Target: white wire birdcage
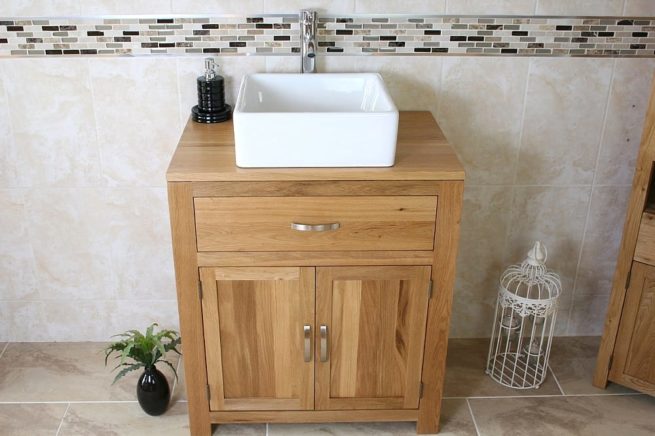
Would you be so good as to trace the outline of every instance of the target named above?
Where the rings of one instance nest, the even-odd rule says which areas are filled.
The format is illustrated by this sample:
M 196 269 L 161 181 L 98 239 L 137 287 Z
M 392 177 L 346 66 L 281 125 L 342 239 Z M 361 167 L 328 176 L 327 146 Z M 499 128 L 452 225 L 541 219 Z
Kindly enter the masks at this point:
M 557 312 L 557 301 L 561 291 L 561 283 L 557 274 L 548 271 L 545 265 L 547 257 L 547 250 L 538 240 L 529 252 L 527 258 L 519 265 L 510 266 L 501 276 L 486 370 L 489 376 L 502 385 L 519 389 L 539 388 L 546 376 Z

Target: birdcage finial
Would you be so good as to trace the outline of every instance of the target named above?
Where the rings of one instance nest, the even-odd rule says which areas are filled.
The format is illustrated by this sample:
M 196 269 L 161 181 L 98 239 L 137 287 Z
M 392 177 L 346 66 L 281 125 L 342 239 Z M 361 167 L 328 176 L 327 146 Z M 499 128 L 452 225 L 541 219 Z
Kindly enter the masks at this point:
M 528 253 L 527 262 L 533 266 L 537 266 L 544 265 L 546 261 L 547 257 L 547 251 L 544 245 L 540 241 L 536 241 L 534 245 Z

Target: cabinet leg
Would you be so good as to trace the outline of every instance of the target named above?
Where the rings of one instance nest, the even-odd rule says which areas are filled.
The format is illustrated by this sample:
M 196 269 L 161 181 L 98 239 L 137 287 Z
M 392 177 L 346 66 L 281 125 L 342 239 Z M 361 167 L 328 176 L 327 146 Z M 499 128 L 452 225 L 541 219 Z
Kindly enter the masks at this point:
M 208 421 L 201 422 L 190 420 L 190 436 L 212 436 L 212 424 Z
M 437 413 L 429 416 L 422 414 L 417 422 L 416 427 L 416 434 L 437 434 L 439 431 L 439 417 Z

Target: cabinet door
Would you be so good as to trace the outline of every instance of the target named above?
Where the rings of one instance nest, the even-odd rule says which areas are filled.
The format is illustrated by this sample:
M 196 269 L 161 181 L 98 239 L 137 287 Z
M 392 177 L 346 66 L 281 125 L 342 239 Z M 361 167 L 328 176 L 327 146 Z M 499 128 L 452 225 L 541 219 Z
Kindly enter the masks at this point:
M 650 394 L 655 394 L 655 267 L 637 262 L 633 262 L 630 285 L 627 291 L 617 339 L 613 362 L 610 372 L 610 380 Z
M 316 409 L 413 409 L 418 407 L 430 277 L 430 267 L 384 267 L 337 267 L 317 268 L 316 375 Z
M 218 267 L 200 269 L 203 291 L 202 307 L 211 410 L 293 410 L 314 409 L 314 371 L 311 341 L 314 327 L 315 268 L 281 267 Z

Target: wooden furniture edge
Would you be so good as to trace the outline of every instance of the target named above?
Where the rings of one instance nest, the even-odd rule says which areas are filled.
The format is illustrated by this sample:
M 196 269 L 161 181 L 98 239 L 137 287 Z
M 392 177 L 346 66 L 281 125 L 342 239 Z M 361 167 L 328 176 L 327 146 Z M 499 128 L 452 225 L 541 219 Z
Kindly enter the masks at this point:
M 417 434 L 438 433 L 443 389 L 445 379 L 446 359 L 457 257 L 459 242 L 459 234 L 464 183 L 460 182 L 443 183 L 438 199 L 436 223 L 433 267 L 432 265 L 433 297 L 429 300 L 422 373 L 423 396 L 420 400 L 417 427 Z
M 214 411 L 209 413 L 210 418 L 212 423 L 303 423 L 346 422 L 383 422 L 406 421 L 416 421 L 418 413 L 416 409 L 407 410 L 402 408 L 401 410 L 322 410 L 300 411 Z
M 197 253 L 197 262 L 200 267 L 208 266 L 240 266 L 247 265 L 270 266 L 336 266 L 345 265 L 349 266 L 384 265 L 431 265 L 433 260 L 433 251 L 330 251 L 314 252 L 299 251 L 295 252 L 203 252 Z
M 198 294 L 199 280 L 196 259 L 195 229 L 192 190 L 191 183 L 169 182 L 168 187 L 168 193 L 176 283 L 180 328 L 184 355 L 189 357 L 185 362 L 184 368 L 188 401 L 189 405 L 188 410 L 191 435 L 211 435 L 211 427 L 207 394 L 207 379 L 201 304 Z
M 639 153 L 624 225 L 622 240 L 617 261 L 610 299 L 604 324 L 604 329 L 596 362 L 596 366 L 593 379 L 593 385 L 599 388 L 606 388 L 612 357 L 616 342 L 621 315 L 625 299 L 627 278 L 632 265 L 641 219 L 645 204 L 655 153 L 655 79 L 651 86 L 651 93 Z

